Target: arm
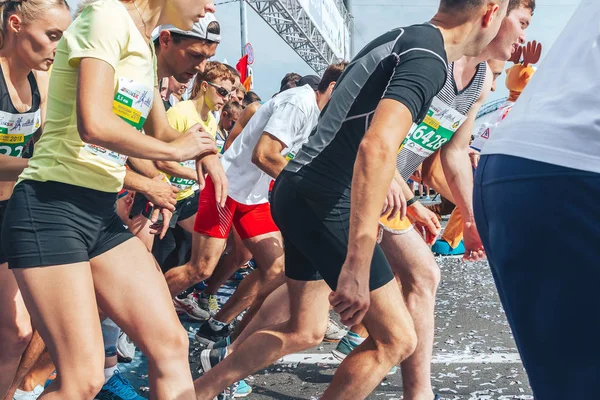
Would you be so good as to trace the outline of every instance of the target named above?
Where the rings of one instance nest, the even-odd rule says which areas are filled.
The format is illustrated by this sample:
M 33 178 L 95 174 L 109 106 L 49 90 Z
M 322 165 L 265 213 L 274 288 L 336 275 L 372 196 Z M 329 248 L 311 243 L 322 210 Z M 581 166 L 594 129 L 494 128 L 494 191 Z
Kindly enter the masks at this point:
M 165 181 L 163 175 L 159 175 L 151 179 L 127 168 L 124 183 L 124 188 L 144 194 L 149 201 L 153 203 L 154 206 L 168 209 L 174 212 L 176 201 L 176 194 L 179 190 Z
M 251 162 L 274 179 L 276 179 L 281 172 L 285 167 L 287 165 L 288 161 L 281 153 L 287 146 L 281 141 L 267 132 L 263 132 L 258 142 L 253 151 Z
M 83 58 L 79 64 L 79 77 L 77 95 L 77 123 L 79 134 L 84 142 L 102 146 L 125 155 L 153 160 L 185 160 L 210 151 L 216 153 L 216 147 L 209 135 L 200 132 L 199 127 L 194 127 L 186 134 L 182 135 L 176 132 L 179 137 L 170 143 L 163 142 L 149 135 L 144 135 L 119 117 L 112 111 L 114 95 L 114 70 L 108 62 L 93 58 Z M 150 115 L 164 110 L 158 99 L 151 110 Z
M 149 160 L 136 158 L 134 157 L 129 157 L 127 162 L 132 169 L 138 173 L 145 176 L 149 178 L 153 178 L 160 174 L 160 171 L 156 167 L 155 163 Z
M 0 154 L 0 181 L 16 181 L 18 177 L 28 165 L 28 159 L 18 158 Z
M 43 128 L 46 117 L 47 99 L 48 95 L 49 79 L 49 72 L 36 71 L 34 70 L 35 77 L 38 87 L 40 94 L 40 107 L 41 125 L 39 129 L 35 132 L 33 137 L 34 143 L 37 143 L 43 132 Z
M 192 180 L 196 180 L 198 179 L 196 171 L 192 169 L 184 167 L 180 163 L 176 162 L 162 161 L 157 161 L 156 165 L 160 171 L 163 171 L 168 174 L 175 177 L 187 179 Z
M 240 134 L 251 118 L 256 112 L 261 105 L 260 103 L 256 102 L 251 104 L 243 111 L 235 125 L 231 131 L 228 137 L 224 146 L 224 152 L 230 147 L 233 142 Z
M 455 133 L 449 142 L 440 149 L 440 156 L 443 169 L 447 182 L 456 204 L 463 217 L 465 228 L 465 259 L 476 260 L 484 257 L 483 246 L 479 237 L 475 224 L 472 199 L 473 193 L 473 176 L 471 163 L 469 155 L 469 144 L 475 119 L 480 108 L 484 103 L 490 91 L 492 81 L 492 77 L 488 67 L 488 71 L 481 96 L 468 113 L 467 119 Z

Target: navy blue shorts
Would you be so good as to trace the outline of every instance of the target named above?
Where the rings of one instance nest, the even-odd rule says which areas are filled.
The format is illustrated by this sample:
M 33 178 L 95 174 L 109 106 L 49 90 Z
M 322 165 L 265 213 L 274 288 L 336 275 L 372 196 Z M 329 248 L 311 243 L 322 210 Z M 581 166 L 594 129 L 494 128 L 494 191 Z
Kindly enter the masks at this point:
M 475 181 L 474 208 L 477 226 L 487 253 L 497 288 L 531 384 L 536 400 L 559 399 L 594 399 L 600 397 L 600 347 L 597 342 L 600 329 L 600 299 L 598 292 L 600 279 L 600 175 L 506 155 L 489 155 L 481 158 Z

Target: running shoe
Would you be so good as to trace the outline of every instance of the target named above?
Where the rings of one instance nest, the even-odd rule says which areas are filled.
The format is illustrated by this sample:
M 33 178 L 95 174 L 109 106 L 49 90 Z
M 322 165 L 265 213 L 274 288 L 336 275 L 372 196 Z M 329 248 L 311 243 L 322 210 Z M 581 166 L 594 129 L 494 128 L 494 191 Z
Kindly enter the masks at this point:
M 246 397 L 252 393 L 252 387 L 245 382 L 245 380 L 242 380 L 238 382 L 238 386 L 236 391 L 233 396 L 235 398 L 242 398 Z
M 337 360 L 342 361 L 350 354 L 352 350 L 358 346 L 349 340 L 347 336 L 344 336 L 339 342 L 336 347 L 332 352 L 332 354 Z
M 96 395 L 95 400 L 144 400 L 144 398 L 136 393 L 132 385 L 121 375 L 119 371 L 115 371 L 112 377 L 105 383 L 100 392 Z
M 214 343 L 226 338 L 230 335 L 229 325 L 224 326 L 221 330 L 217 331 L 213 330 L 208 321 L 200 325 L 200 327 L 196 333 L 195 338 L 197 342 L 206 347 L 213 345 L 214 348 Z
M 458 246 L 454 249 L 451 247 L 449 243 L 442 239 L 438 239 L 434 244 L 431 249 L 434 254 L 443 256 L 462 255 L 465 253 L 464 239 L 463 241 L 462 239 Z
M 227 347 L 231 345 L 231 336 L 228 336 L 224 339 L 222 339 L 218 341 L 211 345 L 208 345 L 207 348 L 210 349 L 214 349 L 223 348 Z
M 226 348 L 221 348 L 217 349 L 206 349 L 200 352 L 200 361 L 202 368 L 203 373 L 205 373 L 214 367 L 219 363 L 225 359 L 226 355 Z
M 44 390 L 44 389 L 41 385 L 37 385 L 34 389 L 34 390 L 30 392 L 17 389 L 13 397 L 13 400 L 36 400 L 41 395 Z
M 347 330 L 338 325 L 336 322 L 329 318 L 327 329 L 324 338 L 324 342 L 338 342 L 347 334 Z
M 117 347 L 117 355 L 119 363 L 130 363 L 133 359 L 135 355 L 136 347 L 134 343 L 130 339 L 123 331 L 121 331 L 118 338 Z
M 198 299 L 198 303 L 201 309 L 208 313 L 213 318 L 218 312 L 220 308 L 217 299 L 217 295 L 207 295 L 201 294 Z
M 210 314 L 199 306 L 198 302 L 193 296 L 193 294 L 189 294 L 186 298 L 182 299 L 175 297 L 173 301 L 175 308 L 178 313 L 182 313 L 195 320 L 204 321 L 210 318 Z

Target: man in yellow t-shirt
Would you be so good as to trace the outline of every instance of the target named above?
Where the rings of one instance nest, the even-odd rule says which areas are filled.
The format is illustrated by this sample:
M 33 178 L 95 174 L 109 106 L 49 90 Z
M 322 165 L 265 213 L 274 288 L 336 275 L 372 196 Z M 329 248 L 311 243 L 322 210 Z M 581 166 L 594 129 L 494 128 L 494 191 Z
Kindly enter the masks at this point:
M 175 129 L 183 133 L 191 126 L 198 123 L 203 124 L 205 131 L 216 139 L 217 127 L 217 122 L 212 112 L 221 110 L 228 101 L 231 93 L 234 88 L 235 78 L 231 72 L 224 64 L 217 62 L 208 62 L 205 71 L 197 75 L 192 92 L 191 100 L 180 102 L 169 109 L 167 116 L 170 125 Z M 177 197 L 176 210 L 173 214 L 170 225 L 173 229 L 177 224 L 186 231 L 192 233 L 195 219 L 198 208 L 199 190 L 195 160 L 189 160 L 184 162 L 156 162 L 157 167 L 164 172 L 171 183 L 180 190 Z M 189 293 L 172 293 L 176 309 L 187 314 L 194 319 L 206 319 L 210 316 L 207 311 L 198 307 L 196 302 L 191 302 L 188 297 Z

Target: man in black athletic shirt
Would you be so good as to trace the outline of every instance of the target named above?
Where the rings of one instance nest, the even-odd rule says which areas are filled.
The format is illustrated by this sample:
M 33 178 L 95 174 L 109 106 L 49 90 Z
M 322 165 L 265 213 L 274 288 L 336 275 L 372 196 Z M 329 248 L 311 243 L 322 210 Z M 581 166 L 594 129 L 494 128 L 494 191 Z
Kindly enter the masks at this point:
M 330 102 L 323 111 L 317 126 L 302 149 L 279 176 L 273 189 L 272 214 L 283 235 L 285 243 L 286 270 L 291 316 L 288 321 L 257 331 L 246 339 L 238 348 L 195 382 L 198 399 L 212 399 L 223 388 L 287 354 L 303 350 L 319 343 L 326 331 L 330 302 L 346 326 L 363 321 L 370 336 L 342 362 L 322 399 L 364 399 L 377 386 L 393 366 L 412 354 L 417 340 L 413 324 L 389 265 L 377 243 L 378 224 L 386 195 L 395 176 L 396 153 L 413 122 L 419 123 L 425 116 L 433 98 L 444 86 L 448 64 L 464 55 L 477 56 L 496 35 L 507 10 L 508 0 L 441 0 L 440 9 L 431 22 L 393 30 L 375 39 L 357 54 L 338 81 Z M 406 201 L 397 196 L 395 200 L 404 203 L 401 208 L 406 209 Z

